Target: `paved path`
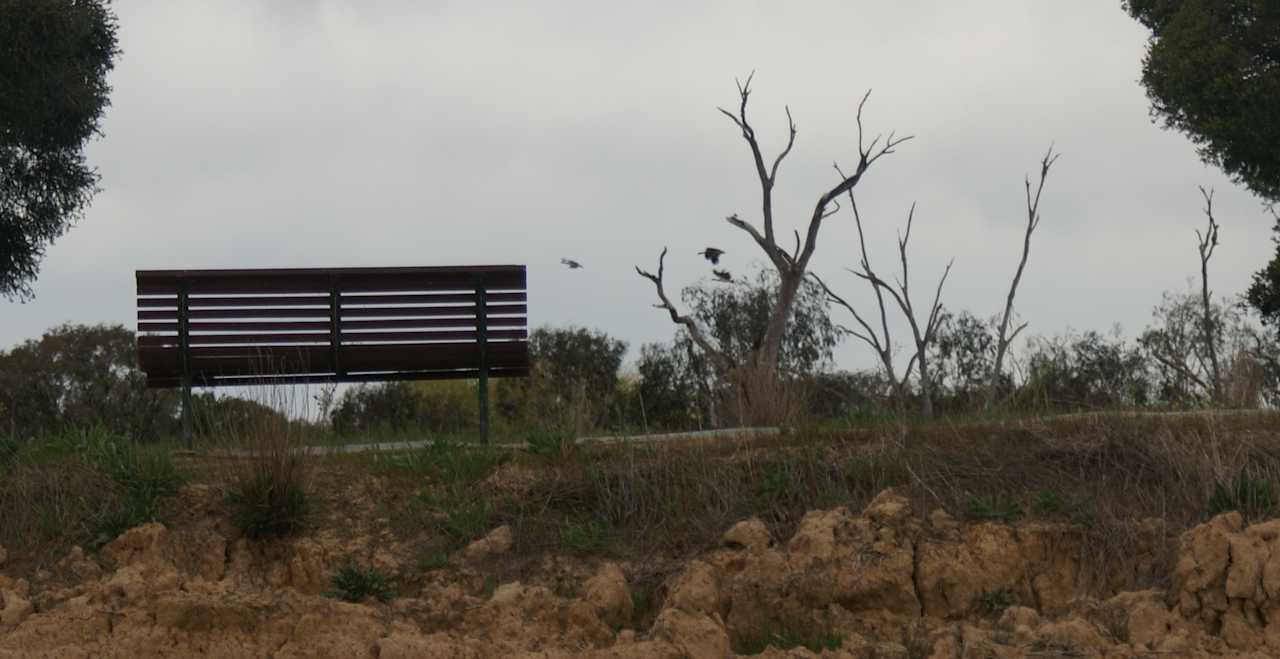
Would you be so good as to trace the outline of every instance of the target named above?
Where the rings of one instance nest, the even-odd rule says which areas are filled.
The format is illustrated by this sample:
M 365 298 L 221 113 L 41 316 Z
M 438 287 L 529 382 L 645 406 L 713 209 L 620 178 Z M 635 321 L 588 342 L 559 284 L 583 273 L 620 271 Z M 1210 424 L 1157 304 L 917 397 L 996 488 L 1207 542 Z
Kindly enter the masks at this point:
M 741 438 L 779 435 L 781 431 L 775 427 L 768 428 L 735 428 L 661 434 L 604 436 L 577 438 L 576 443 L 580 445 L 598 444 L 602 445 L 623 444 L 641 444 L 708 439 Z M 397 441 L 334 445 L 330 446 L 309 446 L 298 449 L 300 453 L 307 455 L 351 454 L 373 452 L 405 451 L 426 448 L 438 440 L 425 439 Z M 527 443 L 516 443 L 494 444 L 496 448 L 513 449 L 527 449 Z M 240 449 L 233 449 L 226 452 L 232 455 L 241 457 L 252 455 L 252 451 Z

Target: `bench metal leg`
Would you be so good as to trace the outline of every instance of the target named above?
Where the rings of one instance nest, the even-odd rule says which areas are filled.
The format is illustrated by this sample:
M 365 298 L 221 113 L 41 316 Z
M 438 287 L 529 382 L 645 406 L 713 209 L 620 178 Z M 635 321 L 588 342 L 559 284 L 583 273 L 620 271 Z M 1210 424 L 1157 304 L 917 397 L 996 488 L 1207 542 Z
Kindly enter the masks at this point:
M 182 387 L 182 397 L 181 401 L 182 407 L 181 413 L 182 421 L 182 435 L 185 448 L 189 450 L 193 448 L 192 398 L 190 381 L 184 379 Z

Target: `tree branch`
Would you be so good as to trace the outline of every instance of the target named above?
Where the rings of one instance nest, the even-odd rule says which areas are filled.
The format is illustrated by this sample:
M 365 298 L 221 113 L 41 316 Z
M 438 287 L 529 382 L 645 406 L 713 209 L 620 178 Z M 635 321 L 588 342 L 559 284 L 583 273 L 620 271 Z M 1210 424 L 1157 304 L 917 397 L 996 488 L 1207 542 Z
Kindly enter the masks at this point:
M 810 218 L 804 248 L 795 266 L 803 271 L 814 253 L 821 223 L 826 216 L 827 206 L 834 200 L 854 188 L 871 165 L 881 157 L 895 152 L 897 146 L 913 138 L 913 136 L 898 138 L 891 132 L 881 145 L 881 135 L 872 140 L 871 144 L 864 147 L 864 132 L 862 120 L 863 109 L 872 91 L 868 90 L 858 105 L 856 120 L 858 131 L 859 155 L 858 164 L 853 173 L 846 176 L 841 171 L 841 181 L 826 192 L 819 199 Z
M 766 169 L 764 157 L 755 132 L 747 117 L 747 104 L 751 92 L 750 85 L 754 74 L 754 70 L 748 77 L 745 83 L 737 82 L 740 102 L 737 114 L 723 108 L 717 108 L 720 112 L 732 120 L 739 128 L 751 151 L 761 189 L 761 197 L 763 228 L 764 232 L 759 242 L 781 273 L 791 265 L 784 259 L 778 257 L 776 244 L 772 203 L 772 192 L 780 164 L 790 152 L 794 145 L 797 129 L 788 106 L 786 107 L 789 135 L 786 147 L 777 155 L 770 168 Z
M 732 366 L 726 356 L 710 344 L 703 335 L 697 324 L 691 317 L 680 314 L 665 293 L 663 280 L 665 267 L 665 257 L 669 249 L 665 247 L 659 256 L 659 266 L 657 276 L 635 265 L 636 272 L 653 283 L 661 303 L 653 306 L 668 311 L 673 323 L 685 326 L 691 338 L 707 355 L 727 372 Z

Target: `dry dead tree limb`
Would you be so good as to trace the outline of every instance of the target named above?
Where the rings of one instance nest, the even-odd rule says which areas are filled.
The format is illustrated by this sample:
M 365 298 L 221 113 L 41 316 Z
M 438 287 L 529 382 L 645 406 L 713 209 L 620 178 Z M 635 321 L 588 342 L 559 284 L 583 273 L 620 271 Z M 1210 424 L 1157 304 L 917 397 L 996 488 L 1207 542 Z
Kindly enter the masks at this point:
M 664 284 L 665 258 L 669 248 L 664 247 L 659 259 L 658 271 L 656 275 L 642 269 L 636 265 L 635 271 L 641 276 L 651 281 L 655 286 L 660 303 L 652 306 L 668 311 L 672 322 L 685 327 L 694 343 L 708 355 L 714 361 L 727 372 L 729 366 L 727 357 L 708 341 L 694 319 L 686 315 L 680 314 L 665 292 Z
M 1025 321 L 1010 333 L 1009 328 L 1013 313 L 1014 299 L 1028 260 L 1032 236 L 1041 219 L 1039 208 L 1041 196 L 1050 168 L 1061 155 L 1054 153 L 1052 144 L 1041 161 L 1039 181 L 1033 197 L 1029 175 L 1024 178 L 1027 218 L 1021 257 L 1009 289 L 997 336 L 997 347 L 988 382 L 986 403 L 989 407 L 996 397 L 1003 368 L 1003 362 L 1009 347 L 1027 325 Z
M 743 82 L 737 82 L 739 102 L 735 110 L 718 108 L 740 131 L 750 150 L 761 192 L 761 222 L 758 226 L 734 213 L 725 219 L 729 224 L 746 233 L 763 251 L 779 275 L 778 287 L 765 331 L 758 347 L 753 352 L 751 366 L 771 377 L 776 373 L 782 342 L 799 287 L 803 283 L 808 266 L 817 246 L 819 231 L 823 221 L 840 210 L 838 197 L 851 191 L 872 165 L 911 137 L 898 137 L 892 132 L 887 137 L 878 135 L 866 144 L 861 114 L 871 92 L 866 93 L 860 101 L 855 118 L 858 130 L 858 164 L 850 175 L 841 174 L 840 181 L 820 196 L 811 214 L 803 238 L 798 230 L 794 230 L 795 246 L 790 252 L 778 244 L 773 205 L 773 193 L 781 163 L 793 150 L 798 130 L 790 110 L 787 106 L 788 136 L 785 146 L 769 163 L 762 149 L 755 129 L 749 120 L 747 110 L 754 73 Z M 697 323 L 672 311 L 673 321 L 690 329 L 692 338 Z M 694 342 L 705 351 L 712 347 L 700 331 Z M 664 300 L 659 307 L 672 310 L 670 303 Z M 652 280 L 655 276 L 636 269 Z
M 1213 214 L 1213 190 L 1199 186 L 1200 192 L 1205 201 L 1204 213 L 1207 219 L 1207 226 L 1203 234 L 1197 229 L 1198 247 L 1202 284 L 1202 297 L 1203 315 L 1202 328 L 1205 347 L 1209 362 L 1210 395 L 1215 404 L 1223 404 L 1223 392 L 1219 358 L 1217 351 L 1217 338 L 1219 333 L 1212 309 L 1208 277 L 1208 264 L 1219 241 L 1219 226 Z

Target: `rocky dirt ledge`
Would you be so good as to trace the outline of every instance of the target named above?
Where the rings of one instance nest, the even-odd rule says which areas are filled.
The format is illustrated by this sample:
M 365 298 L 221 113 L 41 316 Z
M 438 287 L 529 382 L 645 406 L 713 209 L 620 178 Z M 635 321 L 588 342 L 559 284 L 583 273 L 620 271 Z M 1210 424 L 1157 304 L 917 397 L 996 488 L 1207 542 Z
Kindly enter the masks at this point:
M 774 544 L 761 521 L 746 519 L 726 531 L 722 547 L 692 561 L 657 589 L 654 622 L 642 629 L 631 629 L 633 599 L 623 566 L 596 563 L 573 592 L 530 583 L 485 584 L 482 570 L 435 571 L 389 602 L 345 603 L 322 595 L 342 557 L 315 537 L 267 546 L 229 540 L 217 522 L 172 531 L 156 523 L 132 529 L 106 546 L 96 561 L 75 548 L 35 584 L 0 573 L 0 658 L 21 657 L 426 657 L 479 659 L 490 657 L 687 657 L 715 659 L 733 655 L 736 640 L 774 629 L 816 629 L 842 643 L 817 655 L 803 647 L 765 650 L 763 657 L 955 658 L 1052 656 L 1067 657 L 1280 657 L 1280 519 L 1246 527 L 1238 513 L 1223 514 L 1174 538 L 1178 560 L 1168 589 L 1121 592 L 1102 600 L 1086 595 L 1079 534 L 1067 525 L 959 524 L 939 510 L 922 519 L 896 492 L 884 491 L 859 515 L 842 508 L 810 512 L 787 543 Z M 1152 566 L 1151 553 L 1165 538 L 1154 521 L 1139 522 L 1147 540 L 1128 565 L 1108 566 L 1110 583 L 1136 582 Z

